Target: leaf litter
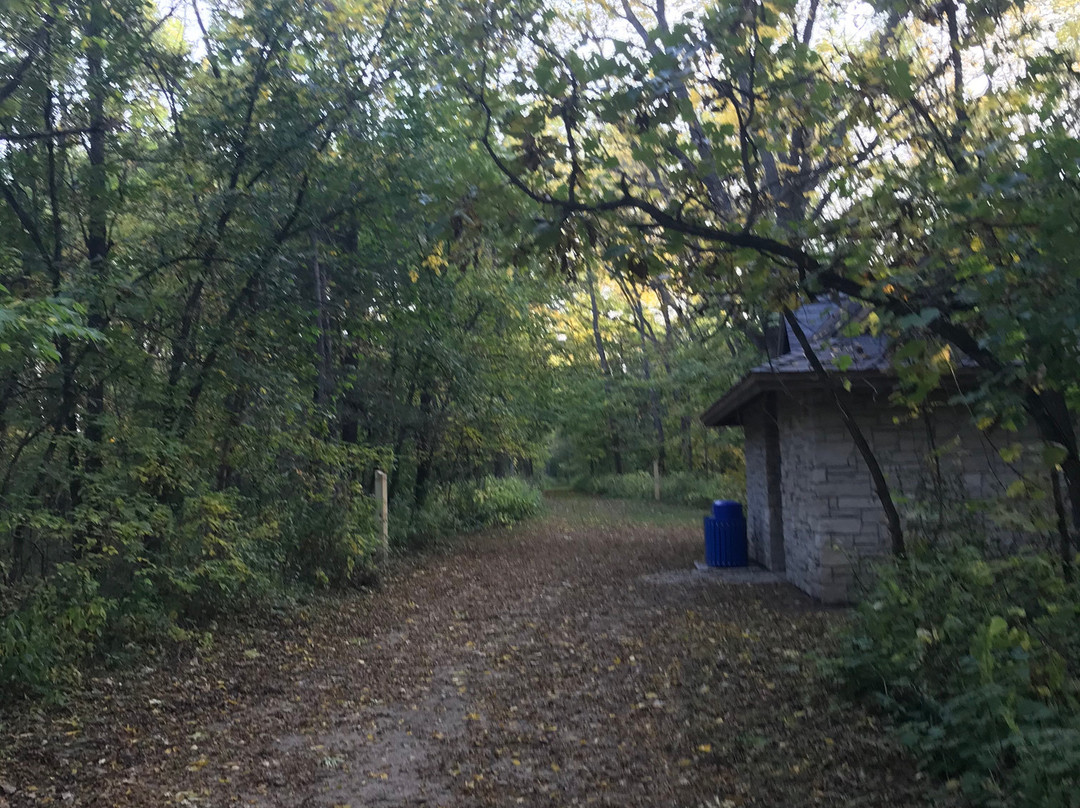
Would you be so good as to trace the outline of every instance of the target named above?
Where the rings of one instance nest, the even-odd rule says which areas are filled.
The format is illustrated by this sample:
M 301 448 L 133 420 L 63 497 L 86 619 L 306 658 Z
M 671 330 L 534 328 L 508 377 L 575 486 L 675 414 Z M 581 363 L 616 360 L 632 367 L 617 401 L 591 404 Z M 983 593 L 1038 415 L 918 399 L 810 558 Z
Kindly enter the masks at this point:
M 314 806 L 318 807 L 463 806 L 908 806 L 941 805 L 942 794 L 922 777 L 870 714 L 839 700 L 816 675 L 812 657 L 827 651 L 829 630 L 845 617 L 842 611 L 820 608 L 787 584 L 734 584 L 681 575 L 702 552 L 694 512 L 574 497 L 550 498 L 547 516 L 513 529 L 490 531 L 394 564 L 378 588 L 315 602 L 289 613 L 223 627 L 211 650 L 126 673 L 91 676 L 82 692 L 64 709 L 23 708 L 0 718 L 0 806 Z

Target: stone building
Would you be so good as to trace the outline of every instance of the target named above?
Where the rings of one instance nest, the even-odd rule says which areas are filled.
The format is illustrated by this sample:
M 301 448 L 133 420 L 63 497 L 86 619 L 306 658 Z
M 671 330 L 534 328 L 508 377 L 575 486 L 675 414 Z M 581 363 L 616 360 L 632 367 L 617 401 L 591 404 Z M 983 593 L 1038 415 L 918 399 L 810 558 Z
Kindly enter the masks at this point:
M 887 525 L 867 468 L 839 414 L 835 400 L 810 365 L 792 333 L 782 334 L 780 354 L 749 372 L 701 416 L 705 426 L 741 426 L 745 432 L 747 524 L 750 559 L 772 570 L 783 571 L 792 583 L 823 602 L 838 603 L 853 600 L 870 561 L 891 552 Z M 846 402 L 884 471 L 908 529 L 918 520 L 932 521 L 935 499 L 940 515 L 959 501 L 993 503 L 1019 478 L 1049 487 L 1049 479 L 1031 459 L 1037 454 L 1033 440 L 1021 441 L 1023 456 L 1004 461 L 1001 450 L 1018 443 L 1017 435 L 985 433 L 976 428 L 967 407 L 940 399 L 929 415 L 914 416 L 889 401 L 895 385 L 885 340 L 869 336 L 845 337 L 842 329 L 859 311 L 832 303 L 815 303 L 798 310 L 797 317 L 823 365 L 838 373 L 834 360 L 841 355 L 853 359 L 842 375 L 851 383 Z M 1012 544 L 1017 537 L 989 517 L 991 507 L 959 509 L 972 514 L 974 527 L 995 540 Z M 973 378 L 962 366 L 954 379 L 962 387 Z

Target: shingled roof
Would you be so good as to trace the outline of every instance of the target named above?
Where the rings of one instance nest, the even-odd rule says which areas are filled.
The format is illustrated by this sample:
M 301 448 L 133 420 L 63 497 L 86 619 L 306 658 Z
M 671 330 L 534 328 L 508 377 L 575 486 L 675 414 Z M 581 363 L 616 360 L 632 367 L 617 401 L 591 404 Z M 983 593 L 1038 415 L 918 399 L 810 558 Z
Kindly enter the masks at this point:
M 843 333 L 849 324 L 867 316 L 867 310 L 853 301 L 842 299 L 838 301 L 821 301 L 805 305 L 796 311 L 795 315 L 822 365 L 837 372 L 836 360 L 844 355 L 852 360 L 841 375 L 851 383 L 853 391 L 861 388 L 877 394 L 896 380 L 890 362 L 890 343 L 886 337 L 863 334 L 848 337 Z M 803 391 L 822 388 L 825 384 L 811 365 L 789 326 L 787 330 L 788 351 L 752 369 L 700 417 L 705 426 L 732 426 L 741 424 L 743 410 L 760 395 L 768 392 L 783 391 L 793 394 Z

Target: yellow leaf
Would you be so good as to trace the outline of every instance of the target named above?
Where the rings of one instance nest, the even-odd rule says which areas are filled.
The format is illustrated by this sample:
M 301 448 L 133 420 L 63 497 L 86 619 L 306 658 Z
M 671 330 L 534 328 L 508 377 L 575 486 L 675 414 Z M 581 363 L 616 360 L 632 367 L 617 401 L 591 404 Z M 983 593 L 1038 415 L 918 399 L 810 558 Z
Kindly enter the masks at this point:
M 711 744 L 702 744 L 697 747 L 699 752 L 706 753 L 711 753 Z
M 414 269 L 409 271 L 409 276 L 411 280 L 414 284 L 418 281 L 419 277 L 419 272 Z
M 1004 462 L 1009 463 L 1013 463 L 1020 459 L 1023 453 L 1023 445 L 1015 441 L 1011 446 L 999 448 L 999 454 Z
M 982 251 L 983 247 L 983 243 L 978 235 L 972 238 L 970 243 L 970 247 L 972 251 L 977 253 Z
M 1023 496 L 1026 492 L 1027 488 L 1024 480 L 1018 479 L 1009 484 L 1006 490 L 1006 497 L 1011 498 L 1017 498 Z

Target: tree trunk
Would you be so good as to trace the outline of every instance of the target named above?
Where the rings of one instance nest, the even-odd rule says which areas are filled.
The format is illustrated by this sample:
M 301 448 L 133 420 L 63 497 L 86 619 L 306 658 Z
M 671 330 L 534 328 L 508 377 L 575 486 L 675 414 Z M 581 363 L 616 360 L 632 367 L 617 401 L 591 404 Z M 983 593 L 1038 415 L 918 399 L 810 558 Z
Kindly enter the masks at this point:
M 1071 538 L 1057 469 L 1051 468 L 1050 473 L 1053 498 L 1057 520 L 1056 525 L 1059 536 L 1059 551 L 1062 564 L 1063 577 L 1067 581 L 1071 582 L 1073 578 L 1073 554 Z
M 663 343 L 658 345 L 664 370 L 670 387 L 673 374 L 670 361 L 673 346 L 673 330 L 670 313 L 675 307 L 669 291 L 661 280 L 654 280 L 651 284 L 661 300 L 661 312 L 665 330 Z M 691 403 L 688 390 L 673 387 L 672 396 L 682 411 L 679 422 L 680 437 L 687 471 L 693 471 L 693 453 L 692 420 L 688 412 Z
M 416 433 L 415 441 L 416 447 L 416 474 L 414 480 L 414 503 L 419 508 L 425 503 L 429 492 L 429 487 L 433 461 L 435 440 L 434 435 L 434 426 L 430 418 L 433 401 L 433 397 L 429 392 L 425 391 L 420 393 L 420 425 Z
M 333 393 L 331 327 L 326 307 L 327 299 L 327 290 L 319 259 L 319 245 L 317 235 L 312 232 L 311 239 L 313 283 L 313 293 L 316 305 L 317 339 L 317 384 L 314 397 L 315 404 L 321 408 L 330 405 Z
M 234 469 L 231 463 L 230 456 L 235 445 L 234 438 L 238 433 L 243 421 L 243 415 L 247 405 L 247 397 L 244 390 L 239 389 L 233 391 L 226 395 L 223 403 L 226 416 L 226 425 L 219 452 L 219 462 L 215 483 L 217 491 L 223 491 L 236 483 Z
M 353 348 L 343 353 L 341 373 L 343 381 L 343 390 L 338 403 L 338 417 L 340 429 L 340 438 L 344 443 L 355 444 L 359 436 L 359 417 L 360 409 L 356 398 L 357 386 L 359 382 L 358 374 L 359 368 L 359 355 L 357 349 Z M 391 487 L 395 476 L 391 473 Z M 397 460 L 397 455 L 395 451 L 395 464 Z
M 643 376 L 648 385 L 648 394 L 651 418 L 656 440 L 656 456 L 659 463 L 660 471 L 666 471 L 666 441 L 661 406 L 657 387 L 653 384 L 651 366 L 648 354 L 643 331 L 639 331 L 642 354 Z
M 47 138 L 46 143 L 46 178 L 50 211 L 51 253 L 48 259 L 52 293 L 55 297 L 63 294 L 64 275 L 63 264 L 65 234 L 60 197 L 62 165 L 61 160 L 66 147 L 63 139 Z M 58 409 L 53 418 L 53 427 L 56 432 L 73 436 L 77 432 L 79 399 L 75 376 L 75 358 L 70 339 L 60 336 L 55 342 L 59 357 L 60 391 Z M 46 81 L 44 89 L 43 110 L 46 132 L 58 129 L 57 105 L 52 86 L 54 59 L 51 30 L 46 35 L 44 52 Z M 77 446 L 72 441 L 67 450 L 69 506 L 74 507 L 81 500 L 81 462 Z
M 87 81 L 89 126 L 88 141 L 88 177 L 86 247 L 91 276 L 92 295 L 89 307 L 88 326 L 100 330 L 105 327 L 105 315 L 102 294 L 106 278 L 106 261 L 109 248 L 107 230 L 106 126 L 105 101 L 107 90 L 104 68 L 104 50 L 101 42 L 104 36 L 105 10 L 101 0 L 97 0 L 91 4 L 86 32 L 89 45 L 87 51 Z M 90 446 L 86 465 L 87 471 L 96 471 L 101 464 L 102 418 L 105 409 L 104 366 L 94 367 L 94 377 L 87 392 L 87 413 L 86 436 Z
M 1060 392 L 1051 390 L 1037 391 L 1029 388 L 1026 397 L 1026 408 L 1033 418 L 1044 440 L 1061 445 L 1067 454 L 1060 464 L 1064 475 L 1069 502 L 1073 529 L 1080 527 L 1080 451 L 1071 413 L 1064 397 Z
M 611 409 L 613 405 L 611 382 L 611 372 L 601 334 L 599 324 L 599 315 L 595 285 L 595 279 L 591 263 L 586 261 L 586 274 L 591 310 L 591 319 L 594 341 L 602 374 L 609 434 L 611 443 L 611 448 L 616 474 L 623 474 L 623 464 L 620 437 Z
M 1074 529 L 1080 525 L 1080 461 L 1077 457 L 1075 442 L 1070 453 L 1061 463 L 1066 483 L 1066 489 L 1071 508 L 1072 524 Z M 1069 538 L 1069 528 L 1066 523 L 1063 527 L 1062 547 L 1064 552 L 1073 544 Z
M 651 419 L 656 439 L 656 457 L 659 463 L 661 473 L 666 470 L 666 443 L 662 413 L 658 390 L 652 379 L 651 362 L 649 358 L 646 337 L 646 324 L 640 297 L 628 288 L 624 287 L 624 292 L 632 308 L 635 326 L 639 336 L 639 343 L 642 354 L 642 367 L 643 377 L 647 384 Z

